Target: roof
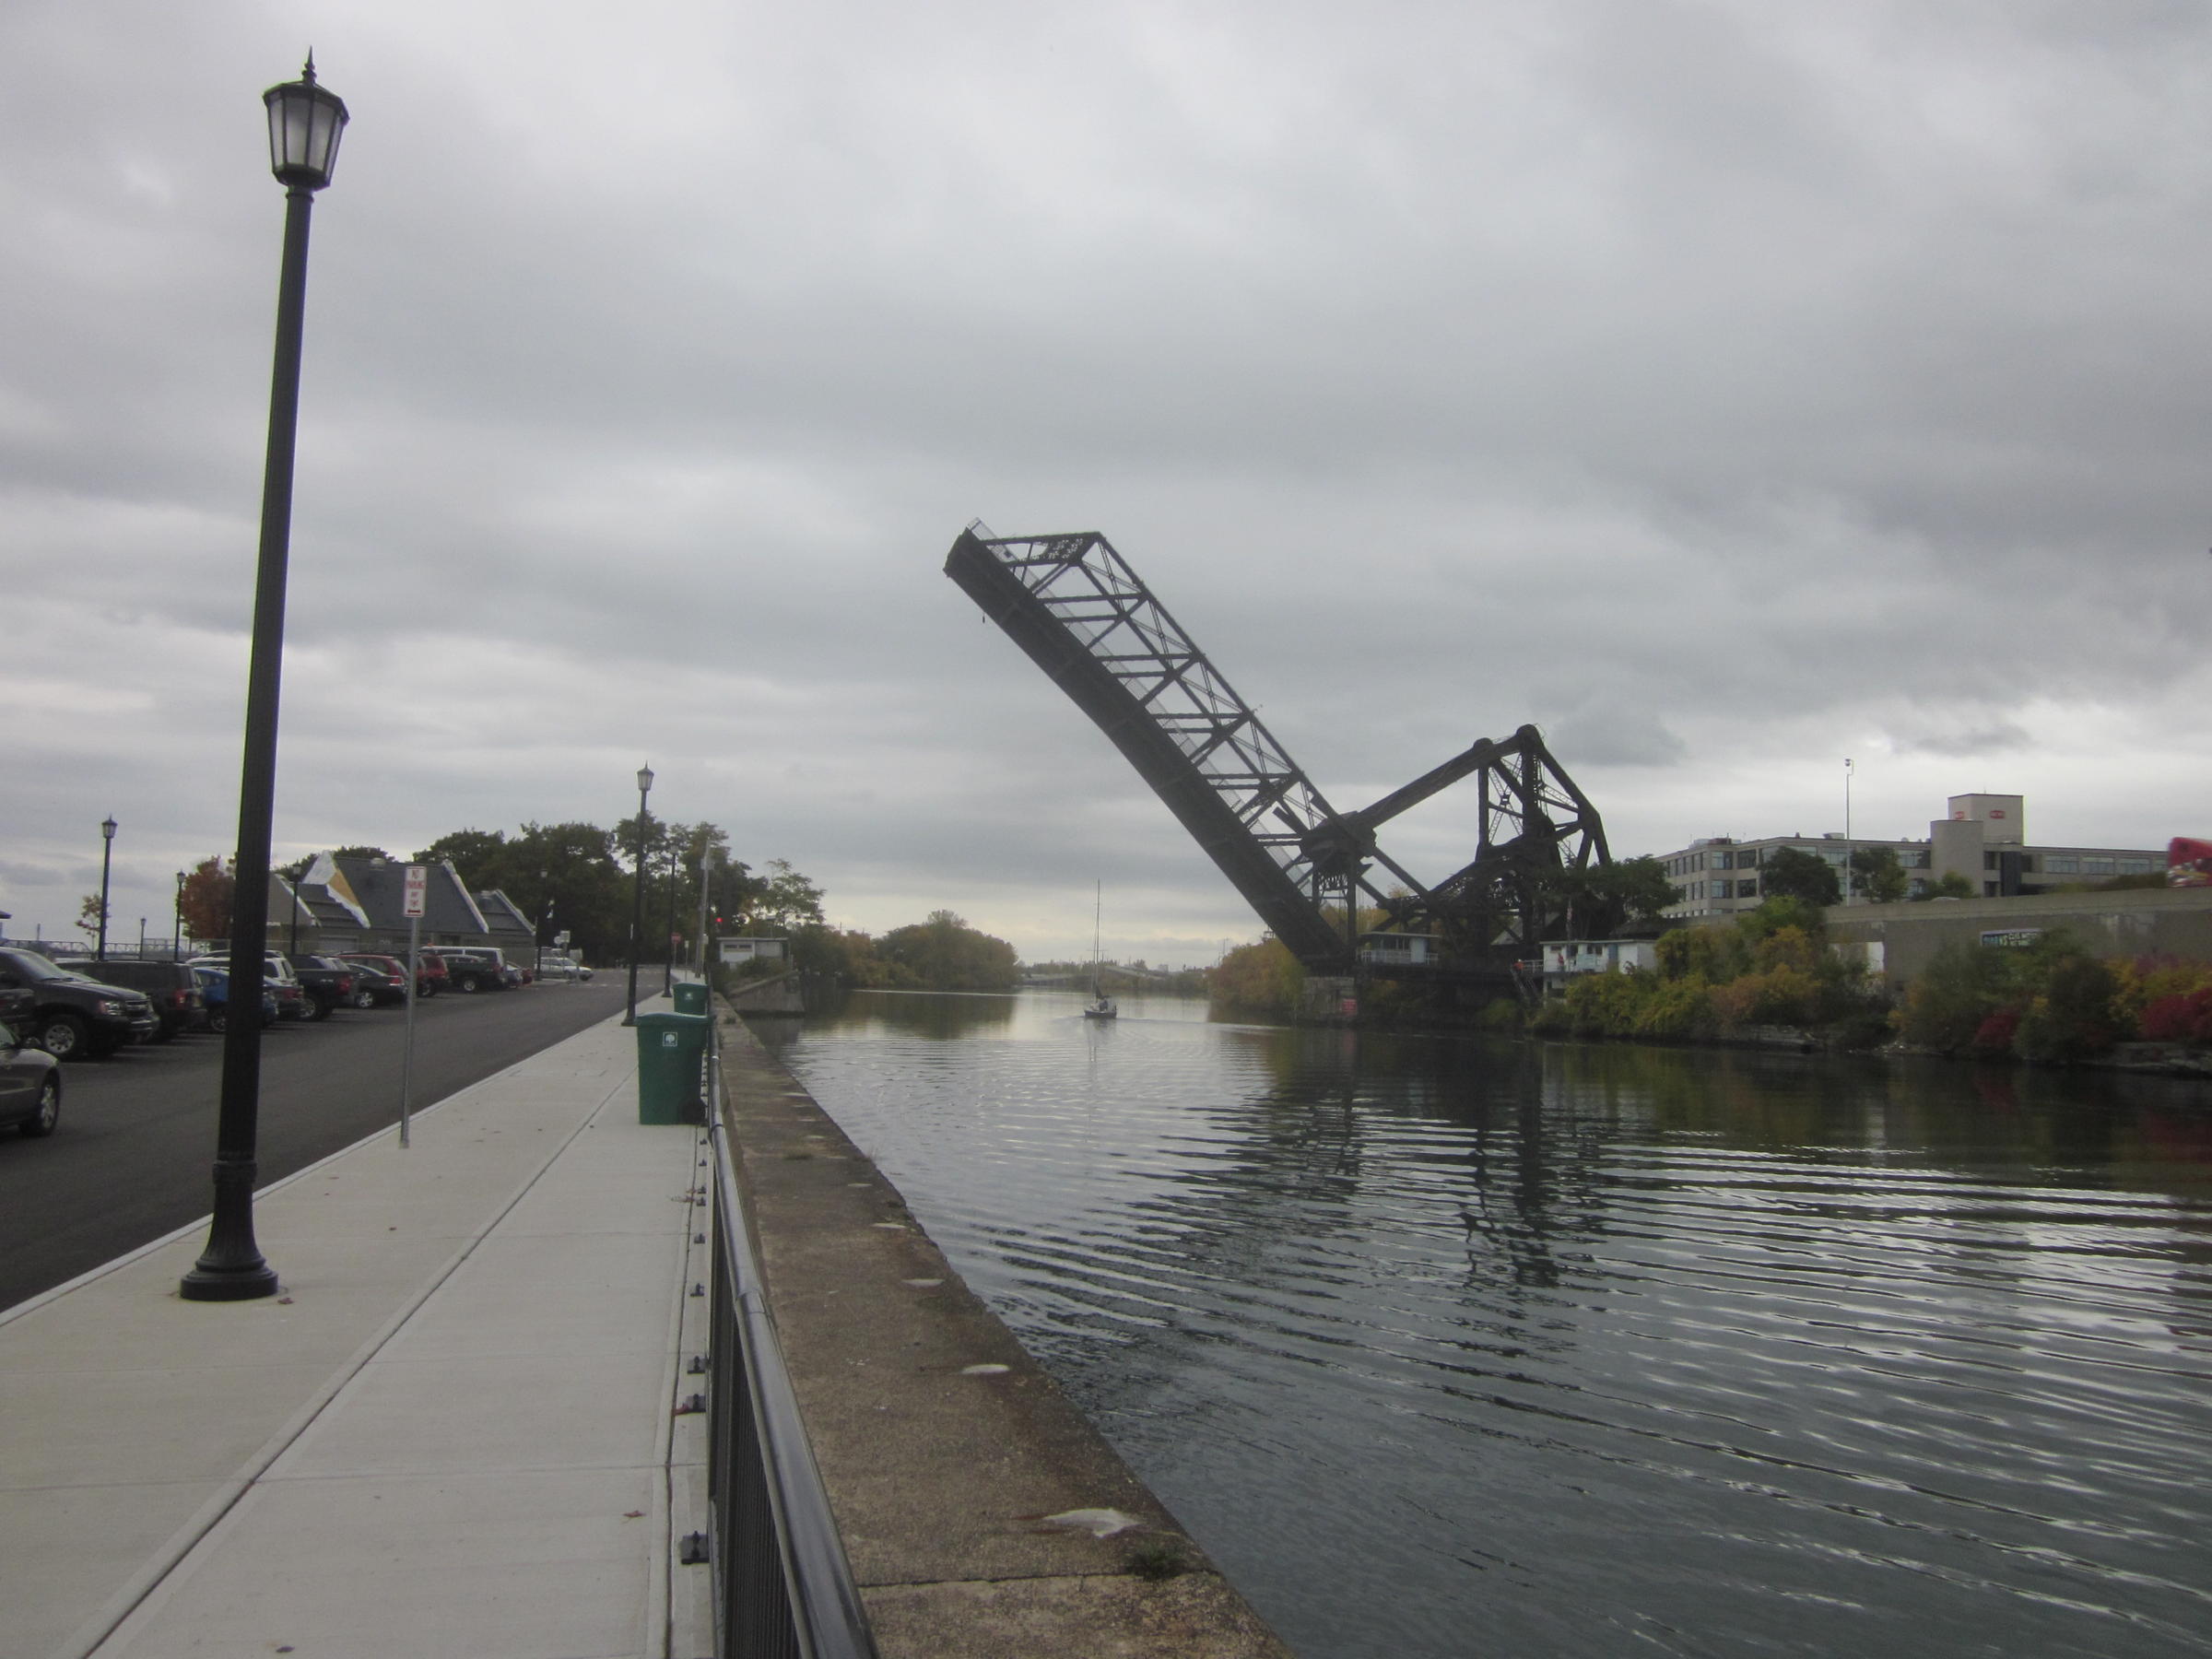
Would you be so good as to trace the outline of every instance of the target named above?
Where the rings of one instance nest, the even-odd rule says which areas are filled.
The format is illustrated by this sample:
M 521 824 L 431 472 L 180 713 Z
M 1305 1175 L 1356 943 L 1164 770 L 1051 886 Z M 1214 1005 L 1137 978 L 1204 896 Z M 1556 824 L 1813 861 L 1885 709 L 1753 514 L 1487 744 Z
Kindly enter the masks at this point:
M 324 855 L 316 862 L 318 869 L 325 859 L 334 868 L 329 885 L 334 894 L 342 888 L 371 926 L 405 932 L 410 924 L 405 913 L 405 879 L 407 865 L 399 862 Z M 494 931 L 466 888 L 454 866 L 449 861 L 429 864 L 423 928 L 425 933 L 488 935 Z

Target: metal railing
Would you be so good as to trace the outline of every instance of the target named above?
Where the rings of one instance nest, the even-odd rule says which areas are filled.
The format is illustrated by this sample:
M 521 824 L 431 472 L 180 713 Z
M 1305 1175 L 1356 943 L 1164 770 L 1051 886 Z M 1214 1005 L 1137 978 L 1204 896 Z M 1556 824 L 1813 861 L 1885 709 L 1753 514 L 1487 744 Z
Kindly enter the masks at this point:
M 877 1650 L 798 1409 L 775 1328 L 769 1315 L 735 1171 L 716 1027 L 710 1026 L 707 1061 L 714 1253 L 708 1378 L 710 1530 L 705 1543 L 713 1583 L 717 1655 L 730 1659 L 876 1659 Z

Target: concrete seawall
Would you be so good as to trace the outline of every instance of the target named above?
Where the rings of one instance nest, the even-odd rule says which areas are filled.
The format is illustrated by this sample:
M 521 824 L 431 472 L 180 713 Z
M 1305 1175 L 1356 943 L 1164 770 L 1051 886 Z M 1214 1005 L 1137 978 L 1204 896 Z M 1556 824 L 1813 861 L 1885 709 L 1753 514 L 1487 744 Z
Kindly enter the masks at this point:
M 884 1659 L 1012 1659 L 1078 1653 L 1088 1659 L 1291 1659 L 1291 1655 L 999 1320 L 971 1294 L 886 1180 L 738 1020 L 724 1018 L 722 1063 L 767 1292 L 811 1441 Z

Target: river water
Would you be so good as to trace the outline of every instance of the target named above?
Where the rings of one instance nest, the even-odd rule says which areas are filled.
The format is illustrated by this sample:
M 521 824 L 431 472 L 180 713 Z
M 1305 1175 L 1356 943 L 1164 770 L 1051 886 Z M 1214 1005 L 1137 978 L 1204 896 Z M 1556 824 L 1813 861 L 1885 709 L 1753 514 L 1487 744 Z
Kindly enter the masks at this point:
M 964 996 L 855 993 L 835 1010 L 762 1035 L 900 1190 L 935 1240 L 1304 1659 L 1371 1655 L 2153 1655 L 2212 1653 L 2212 1086 L 2152 1079 L 1723 1052 L 1415 1039 L 1207 1024 L 1202 1005 L 1124 998 L 1118 1022 L 1084 1021 L 1076 995 Z

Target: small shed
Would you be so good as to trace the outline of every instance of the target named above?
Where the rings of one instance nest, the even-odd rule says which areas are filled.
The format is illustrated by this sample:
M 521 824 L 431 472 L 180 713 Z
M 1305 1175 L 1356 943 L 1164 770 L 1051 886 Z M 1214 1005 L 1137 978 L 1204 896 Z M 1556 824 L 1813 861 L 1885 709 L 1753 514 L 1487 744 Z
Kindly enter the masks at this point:
M 788 961 L 788 939 L 781 937 L 740 936 L 720 936 L 717 941 L 718 962 L 726 967 L 760 962 L 784 963 Z
M 1429 966 L 1439 959 L 1441 941 L 1433 935 L 1375 932 L 1362 935 L 1359 944 L 1359 958 L 1365 964 L 1382 967 Z

